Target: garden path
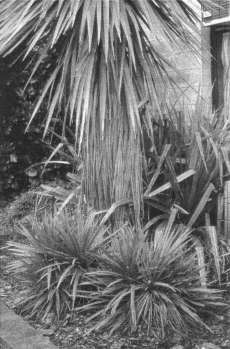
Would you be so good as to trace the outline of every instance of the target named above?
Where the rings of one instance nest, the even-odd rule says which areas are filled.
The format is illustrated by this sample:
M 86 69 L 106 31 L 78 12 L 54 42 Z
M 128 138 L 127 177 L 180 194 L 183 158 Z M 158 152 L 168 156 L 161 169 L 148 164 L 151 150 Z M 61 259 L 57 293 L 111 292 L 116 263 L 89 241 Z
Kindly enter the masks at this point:
M 50 342 L 48 338 L 42 335 L 19 316 L 7 307 L 4 303 L 0 302 L 0 347 L 8 349 L 55 349 L 56 347 Z

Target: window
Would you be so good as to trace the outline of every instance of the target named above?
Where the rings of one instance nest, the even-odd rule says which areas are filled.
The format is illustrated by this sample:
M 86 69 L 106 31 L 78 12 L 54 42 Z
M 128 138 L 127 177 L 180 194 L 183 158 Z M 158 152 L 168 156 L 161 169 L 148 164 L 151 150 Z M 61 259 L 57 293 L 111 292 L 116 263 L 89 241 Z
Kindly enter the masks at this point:
M 225 114 L 228 119 L 230 116 L 230 31 L 228 32 L 223 33 L 222 41 L 222 45 L 221 58 L 223 66 L 223 103 L 225 110 Z
M 226 111 L 229 115 L 230 105 L 230 24 L 222 26 L 213 26 L 211 30 L 211 42 L 212 64 L 212 72 L 213 94 L 213 105 L 216 110 L 222 107 L 226 108 Z
M 211 9 L 204 6 L 203 5 L 202 12 L 202 17 L 204 25 L 210 26 L 211 25 L 216 25 L 222 23 L 228 23 L 230 20 L 230 0 L 215 0 L 215 5 L 217 6 Z

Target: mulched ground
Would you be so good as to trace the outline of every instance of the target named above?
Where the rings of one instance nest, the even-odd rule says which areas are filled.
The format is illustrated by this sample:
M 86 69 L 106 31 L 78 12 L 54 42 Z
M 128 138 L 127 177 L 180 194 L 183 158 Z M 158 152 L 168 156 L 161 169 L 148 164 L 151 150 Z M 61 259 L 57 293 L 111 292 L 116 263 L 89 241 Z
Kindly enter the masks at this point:
M 202 348 L 202 343 L 207 342 L 215 344 L 222 348 L 230 349 L 230 312 L 228 309 L 223 316 L 219 315 L 209 323 L 212 333 L 202 330 L 190 333 L 184 338 L 178 335 L 171 336 L 170 338 L 160 343 L 153 338 L 147 337 L 145 335 L 133 336 L 126 336 L 114 335 L 109 337 L 108 333 L 99 334 L 93 332 L 88 335 L 88 329 L 83 316 L 77 316 L 74 320 L 70 320 L 63 322 L 54 321 L 52 314 L 46 322 L 41 323 L 29 320 L 30 324 L 41 331 L 44 335 L 49 336 L 51 341 L 61 349 L 138 349 L 142 348 L 149 349 L 170 349 L 174 345 L 182 344 L 185 349 L 197 349 Z M 5 303 L 12 309 L 17 310 L 17 303 L 23 298 L 23 294 L 26 290 L 24 283 L 20 280 L 15 280 L 7 271 L 6 267 L 9 258 L 2 249 L 0 255 L 0 296 Z M 6 220 L 7 212 L 7 208 L 0 208 L 0 243 L 4 244 L 4 240 L 8 238 L 14 238 L 14 231 L 12 226 Z M 227 303 L 230 304 L 230 293 L 226 298 Z
M 0 338 L 0 349 L 12 349 L 7 343 Z

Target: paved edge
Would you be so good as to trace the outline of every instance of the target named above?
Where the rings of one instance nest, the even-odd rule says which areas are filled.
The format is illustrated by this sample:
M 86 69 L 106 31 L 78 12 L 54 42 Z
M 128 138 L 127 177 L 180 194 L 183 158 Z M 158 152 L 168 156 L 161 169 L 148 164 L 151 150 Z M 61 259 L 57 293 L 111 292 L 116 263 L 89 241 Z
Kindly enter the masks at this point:
M 5 304 L 0 301 L 0 337 L 2 341 L 7 343 L 7 345 L 13 349 L 57 349 L 57 347 L 49 341 L 49 339 L 41 334 L 35 329 L 31 326 L 13 311 L 8 308 Z
M 10 347 L 0 336 L 0 349 L 12 349 L 14 348 Z

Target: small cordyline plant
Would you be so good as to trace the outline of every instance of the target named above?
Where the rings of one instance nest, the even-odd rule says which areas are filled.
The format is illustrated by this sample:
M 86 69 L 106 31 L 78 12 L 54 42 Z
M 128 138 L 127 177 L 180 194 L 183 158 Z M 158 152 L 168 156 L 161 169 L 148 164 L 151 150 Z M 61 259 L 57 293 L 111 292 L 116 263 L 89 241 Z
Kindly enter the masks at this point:
M 28 293 L 25 301 L 20 304 L 23 313 L 31 317 L 37 317 L 45 319 L 50 312 L 54 313 L 59 318 L 64 318 L 74 308 L 76 301 L 80 301 L 79 289 L 83 298 L 85 287 L 81 288 L 81 284 L 84 279 L 84 273 L 96 267 L 97 265 L 100 252 L 109 241 L 111 234 L 108 238 L 108 229 L 104 226 L 100 225 L 93 212 L 88 212 L 86 215 L 78 211 L 75 216 L 71 216 L 65 212 L 58 216 L 46 215 L 43 220 L 38 222 L 30 218 L 26 226 L 21 225 L 18 229 L 20 234 L 24 236 L 23 242 L 8 242 L 6 247 L 12 256 L 13 260 L 8 268 L 17 276 L 24 279 L 28 284 Z
M 88 303 L 77 308 L 81 311 L 92 311 L 88 321 L 93 322 L 92 330 L 100 330 L 107 328 L 112 333 L 117 330 L 136 332 L 134 331 L 141 330 L 162 339 L 169 330 L 178 331 L 184 331 L 188 326 L 201 325 L 207 327 L 201 317 L 204 311 L 222 305 L 220 291 L 206 288 L 200 286 L 199 271 L 196 255 L 189 231 L 182 226 L 158 229 L 152 241 L 147 241 L 127 226 L 121 229 L 121 234 L 115 238 L 109 249 L 104 253 L 100 269 L 88 272 L 86 276 L 88 285 L 93 285 L 96 290 Z

